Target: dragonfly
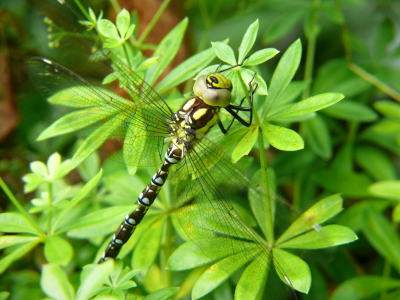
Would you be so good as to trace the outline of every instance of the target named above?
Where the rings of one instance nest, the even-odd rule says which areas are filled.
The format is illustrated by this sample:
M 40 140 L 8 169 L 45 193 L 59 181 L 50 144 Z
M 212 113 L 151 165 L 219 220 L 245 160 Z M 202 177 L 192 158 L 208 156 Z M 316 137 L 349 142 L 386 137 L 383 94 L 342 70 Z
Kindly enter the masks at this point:
M 71 70 L 49 59 L 38 57 L 31 58 L 26 65 L 32 81 L 45 97 L 60 95 L 68 99 L 69 106 L 81 109 L 83 114 L 93 114 L 92 123 L 95 129 L 108 128 L 100 141 L 92 141 L 95 146 L 112 139 L 121 141 L 124 152 L 132 155 L 115 156 L 131 166 L 159 166 L 159 170 L 153 176 L 136 201 L 136 209 L 126 215 L 100 259 L 99 263 L 116 258 L 123 246 L 129 239 L 155 200 L 170 173 L 170 180 L 174 190 L 172 199 L 177 219 L 187 235 L 209 257 L 215 260 L 222 259 L 221 268 L 232 273 L 232 268 L 225 265 L 234 258 L 239 263 L 237 268 L 251 266 L 255 279 L 273 282 L 273 291 L 269 291 L 269 295 L 274 295 L 275 299 L 297 299 L 289 278 L 280 266 L 275 262 L 269 244 L 242 219 L 229 200 L 232 194 L 247 195 L 258 203 L 260 209 L 265 209 L 263 202 L 268 193 L 253 182 L 250 176 L 232 161 L 225 151 L 206 136 L 216 124 L 225 135 L 236 121 L 247 127 L 251 127 L 253 111 L 253 97 L 258 85 L 255 79 L 255 73 L 247 84 L 247 96 L 241 99 L 238 105 L 234 105 L 232 94 L 234 87 L 229 77 L 230 73 L 240 68 L 241 64 L 225 68 L 220 68 L 211 73 L 198 77 L 194 84 L 193 95 L 175 113 L 165 100 L 138 74 L 131 69 L 111 52 L 102 48 L 99 40 L 74 19 L 69 25 L 75 30 L 88 42 L 82 42 L 83 47 L 95 49 L 99 69 L 108 63 L 112 66 L 111 70 L 117 74 L 118 87 L 124 90 L 124 97 L 115 92 L 115 84 L 106 89 L 106 85 L 96 85 Z M 225 110 L 231 117 L 229 124 L 224 126 L 219 115 Z M 222 253 L 232 253 L 229 261 L 227 257 L 218 257 Z M 246 98 L 249 98 L 250 106 L 242 106 Z M 246 119 L 240 113 L 249 113 Z M 210 240 L 219 241 L 211 245 Z M 89 124 L 81 124 L 82 128 Z M 278 279 L 271 279 L 273 275 Z

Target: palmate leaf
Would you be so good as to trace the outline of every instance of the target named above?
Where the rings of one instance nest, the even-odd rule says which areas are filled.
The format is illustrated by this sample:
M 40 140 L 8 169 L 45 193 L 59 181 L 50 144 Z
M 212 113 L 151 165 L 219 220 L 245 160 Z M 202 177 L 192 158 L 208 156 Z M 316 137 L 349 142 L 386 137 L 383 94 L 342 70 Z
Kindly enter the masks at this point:
M 222 61 L 232 66 L 238 64 L 236 63 L 236 59 L 234 53 L 234 52 L 230 46 L 222 42 L 212 42 L 212 47 L 214 50 L 218 58 Z
M 283 233 L 277 241 L 277 245 L 289 239 L 307 231 L 315 225 L 318 225 L 322 223 L 331 218 L 343 210 L 342 205 L 342 199 L 339 194 L 337 194 L 328 197 L 321 200 L 315 204 L 305 212 L 297 219 L 293 222 L 291 226 Z
M 182 40 L 188 24 L 188 19 L 186 18 L 178 24 L 165 36 L 158 46 L 156 50 L 153 55 L 159 58 L 158 64 L 154 65 L 148 69 L 147 74 L 146 72 L 145 80 L 149 85 L 153 86 L 156 81 L 161 74 L 170 63 L 173 59 L 181 46 Z
M 242 62 L 246 57 L 248 53 L 253 46 L 257 36 L 259 25 L 259 23 L 257 19 L 256 21 L 249 26 L 244 35 L 238 50 L 239 50 L 239 53 L 238 62 Z
M 43 269 L 40 283 L 43 290 L 47 295 L 53 299 L 62 300 L 70 300 L 74 299 L 74 289 L 72 285 L 69 280 L 68 276 L 64 270 L 57 264 L 47 264 L 43 266 Z
M 197 281 L 192 292 L 192 297 L 196 299 L 204 296 L 208 294 L 215 289 L 224 282 L 234 273 L 244 266 L 248 261 L 252 259 L 251 254 L 246 257 L 241 254 L 237 255 L 233 254 L 233 255 L 225 258 L 221 260 L 217 263 L 204 272 L 201 277 Z M 258 284 L 262 284 L 262 282 L 258 282 Z
M 266 103 L 262 107 L 260 115 L 261 120 L 265 120 L 267 116 L 269 111 L 273 107 L 280 103 L 277 102 L 285 89 L 292 79 L 299 65 L 301 56 L 301 44 L 300 40 L 297 40 L 286 50 L 279 62 L 278 65 L 273 74 L 269 88 L 269 92 Z
M 386 293 L 392 289 L 400 287 L 400 280 L 392 278 L 377 276 L 359 276 L 350 279 L 344 282 L 336 288 L 332 295 L 329 299 L 332 300 L 353 299 L 358 300 L 366 299 L 376 295 L 376 296 Z M 389 297 L 388 299 L 393 299 Z
M 183 62 L 166 75 L 156 87 L 156 89 L 159 93 L 163 93 L 187 80 L 192 78 L 198 73 L 215 58 L 215 52 L 211 47 L 192 56 Z
M 45 242 L 44 251 L 45 256 L 48 262 L 51 263 L 66 266 L 69 264 L 73 256 L 73 249 L 71 245 L 64 239 L 58 236 L 53 235 L 48 237 Z
M 160 251 L 161 244 L 162 240 L 162 236 L 165 229 L 164 227 L 167 220 L 165 216 L 163 219 L 159 219 L 148 227 L 148 232 L 151 232 L 151 237 L 147 239 L 148 238 L 143 238 L 138 241 L 140 242 L 136 244 L 134 254 L 132 258 L 132 264 L 137 268 L 141 270 L 145 273 L 155 261 Z
M 112 259 L 101 264 L 93 265 L 89 267 L 85 271 L 79 290 L 77 291 L 76 300 L 84 300 L 88 299 L 92 297 L 94 292 L 98 290 L 102 285 L 103 283 L 109 276 L 114 269 L 114 262 Z
M 25 217 L 20 214 L 16 213 L 2 213 L 0 215 L 1 231 L 4 232 L 14 233 L 19 232 L 30 233 L 36 235 L 41 235 L 41 232 L 36 231 L 32 226 L 27 220 Z
M 273 147 L 283 151 L 294 151 L 299 150 L 304 148 L 304 142 L 300 135 L 294 131 L 290 129 L 279 126 L 277 126 L 267 123 L 261 125 L 262 131 L 265 136 L 270 144 Z
M 0 260 L 0 273 L 3 273 L 8 267 L 10 265 L 15 261 L 16 261 L 22 257 L 31 250 L 39 243 L 41 242 L 41 238 L 37 238 L 37 239 L 30 242 L 25 243 L 24 245 L 20 245 L 14 249 L 11 253 L 1 259 Z
M 145 300 L 165 300 L 169 299 L 178 293 L 179 289 L 178 287 L 166 287 L 151 293 L 142 299 Z

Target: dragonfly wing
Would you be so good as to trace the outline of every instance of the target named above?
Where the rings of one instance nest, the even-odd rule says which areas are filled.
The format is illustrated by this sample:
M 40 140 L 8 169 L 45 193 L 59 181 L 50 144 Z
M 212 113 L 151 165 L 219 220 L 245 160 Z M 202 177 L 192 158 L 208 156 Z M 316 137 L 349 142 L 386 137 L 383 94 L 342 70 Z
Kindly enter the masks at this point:
M 72 71 L 50 60 L 38 57 L 29 59 L 26 63 L 26 67 L 32 81 L 36 87 L 45 97 L 49 97 L 50 102 L 78 109 L 82 112 L 82 117 L 86 122 L 71 121 L 71 131 L 82 129 L 88 133 L 103 125 L 107 120 L 112 119 L 117 120 L 119 125 L 107 137 L 100 135 L 99 138 L 106 140 L 112 140 L 123 147 L 124 155 L 115 155 L 113 159 L 127 163 L 131 166 L 142 166 L 159 165 L 162 161 L 163 138 L 169 135 L 168 129 L 170 116 L 159 109 L 159 105 L 145 104 L 138 104 L 119 95 L 106 86 L 90 83 Z M 106 144 L 114 148 L 119 146 L 114 144 Z M 107 147 L 103 150 L 109 154 L 111 152 Z M 99 145 L 93 141 L 92 145 Z M 65 133 L 69 130 L 65 130 L 61 133 Z
M 291 286 L 284 284 L 278 277 L 285 278 L 284 270 L 273 260 L 272 251 L 265 240 L 246 224 L 232 205 L 233 198 L 244 198 L 248 199 L 248 195 L 260 202 L 265 201 L 266 193 L 252 182 L 245 172 L 235 165 L 222 149 L 206 138 L 203 138 L 190 153 L 186 155 L 172 178 L 174 189 L 174 199 L 177 210 L 176 215 L 180 224 L 189 238 L 200 247 L 203 252 L 210 258 L 210 262 L 218 261 L 218 265 L 231 275 L 236 270 L 232 265 L 241 265 L 245 268 L 258 269 L 258 272 L 244 271 L 245 276 L 252 276 L 252 280 L 256 281 L 270 289 L 268 299 L 297 299 L 296 294 Z

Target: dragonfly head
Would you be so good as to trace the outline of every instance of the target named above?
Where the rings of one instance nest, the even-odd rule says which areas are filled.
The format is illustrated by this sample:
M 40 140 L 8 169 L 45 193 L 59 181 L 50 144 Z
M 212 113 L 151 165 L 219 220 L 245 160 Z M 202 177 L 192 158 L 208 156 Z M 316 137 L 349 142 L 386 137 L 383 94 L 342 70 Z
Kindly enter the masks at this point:
M 230 79 L 223 75 L 219 73 L 215 73 L 213 74 L 200 76 L 196 81 L 194 85 L 193 90 L 196 96 L 200 97 L 205 103 L 211 106 L 221 107 L 225 107 L 229 105 L 231 100 L 232 83 Z

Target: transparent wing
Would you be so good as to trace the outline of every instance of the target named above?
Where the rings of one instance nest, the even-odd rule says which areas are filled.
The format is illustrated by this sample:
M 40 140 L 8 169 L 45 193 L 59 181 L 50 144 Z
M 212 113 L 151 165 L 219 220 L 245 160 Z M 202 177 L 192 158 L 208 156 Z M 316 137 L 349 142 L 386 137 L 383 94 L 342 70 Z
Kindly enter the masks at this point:
M 169 135 L 168 130 L 170 115 L 160 108 L 160 104 L 167 106 L 157 94 L 151 93 L 151 97 L 157 95 L 154 101 L 150 101 L 150 93 L 147 93 L 147 103 L 137 103 L 122 97 L 105 86 L 96 86 L 88 82 L 63 66 L 49 60 L 41 58 L 32 58 L 25 64 L 32 81 L 39 91 L 53 103 L 77 108 L 83 111 L 80 120 L 72 120 L 76 113 L 63 117 L 64 123 L 59 120 L 57 124 L 66 127 L 70 126 L 70 130 L 64 129 L 62 133 L 86 128 L 87 132 L 91 132 L 105 125 L 108 120 L 114 119 L 118 125 L 110 132 L 98 135 L 98 139 L 113 140 L 122 145 L 125 154 L 113 158 L 134 166 L 142 166 L 159 165 L 162 161 L 163 138 Z M 100 144 L 95 141 L 89 145 L 96 147 Z
M 78 22 L 83 19 L 75 11 L 71 1 L 65 1 L 63 5 L 58 1 L 33 1 L 36 6 L 40 7 L 43 14 L 50 18 L 53 28 L 62 28 L 64 34 L 59 46 L 68 67 L 64 67 L 51 60 L 35 57 L 27 61 L 26 67 L 32 81 L 38 90 L 54 104 L 58 104 L 79 109 L 80 111 L 72 113 L 55 122 L 45 134 L 44 138 L 84 129 L 89 137 L 86 144 L 94 150 L 110 139 L 113 143 L 107 142 L 103 150 L 107 155 L 122 147 L 123 152 L 113 155 L 113 159 L 127 164 L 131 166 L 153 166 L 162 164 L 162 157 L 164 137 L 169 135 L 168 129 L 172 113 L 169 107 L 156 91 L 151 88 L 141 77 L 129 68 L 117 57 L 110 51 L 103 49 L 98 37 Z M 112 76 L 109 84 L 100 84 L 102 80 L 108 76 Z M 70 9 L 61 9 L 66 5 Z
M 259 282 L 261 286 L 267 285 L 270 290 L 268 291 L 269 299 L 297 299 L 296 294 L 292 287 L 284 283 L 278 277 L 283 279 L 287 277 L 284 271 L 273 258 L 272 249 L 263 238 L 244 222 L 231 204 L 233 198 L 247 199 L 251 197 L 253 201 L 260 203 L 258 209 L 264 210 L 266 194 L 263 190 L 255 186 L 245 172 L 233 164 L 223 150 L 204 137 L 195 147 L 193 151 L 187 154 L 171 178 L 174 188 L 174 205 L 178 207 L 176 215 L 180 224 L 189 238 L 201 248 L 211 261 L 218 261 L 218 265 L 229 273 L 233 273 L 235 269 L 231 267 L 237 265 L 257 270 L 257 272 L 244 271 L 245 276 L 252 276 L 254 281 Z

